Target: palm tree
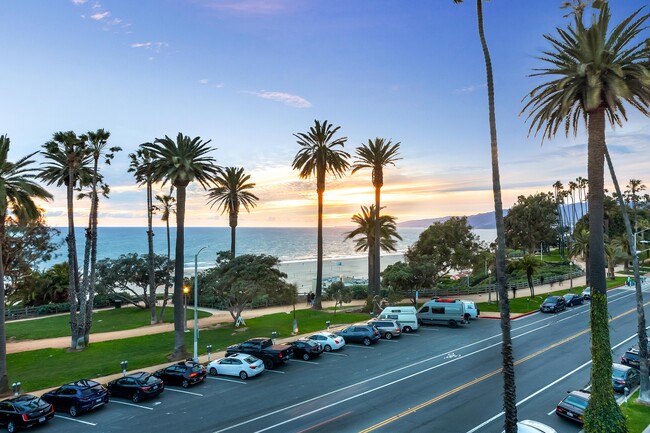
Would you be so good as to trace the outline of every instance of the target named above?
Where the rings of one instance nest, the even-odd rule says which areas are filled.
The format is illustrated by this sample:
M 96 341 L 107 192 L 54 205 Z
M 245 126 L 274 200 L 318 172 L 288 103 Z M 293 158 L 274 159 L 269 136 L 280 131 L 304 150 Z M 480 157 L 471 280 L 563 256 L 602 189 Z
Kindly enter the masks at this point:
M 166 223 L 167 256 L 167 267 L 165 287 L 162 306 L 157 319 L 157 323 L 163 323 L 164 311 L 168 302 L 169 294 L 171 267 L 171 254 L 170 233 L 169 218 L 171 214 L 176 212 L 176 201 L 174 197 L 170 195 L 160 194 L 155 197 L 159 202 L 159 204 L 153 206 L 153 211 L 161 213 L 161 220 Z
M 639 15 L 640 9 L 609 31 L 610 11 L 607 1 L 592 3 L 598 11 L 593 17 L 591 26 L 587 27 L 583 22 L 584 4 L 579 1 L 573 12 L 573 23 L 565 29 L 557 29 L 559 37 L 545 36 L 553 48 L 544 52 L 540 60 L 548 63 L 548 67 L 535 71 L 534 76 L 560 76 L 537 87 L 529 94 L 524 110 L 529 110 L 530 131 L 543 131 L 543 138 L 552 138 L 562 125 L 567 136 L 571 130 L 577 134 L 581 119 L 585 121 L 588 134 L 588 156 L 589 264 L 592 299 L 590 312 L 592 336 L 592 357 L 594 361 L 591 376 L 593 389 L 585 421 L 585 432 L 607 431 L 613 433 L 626 431 L 625 419 L 615 401 L 610 379 L 612 370 L 608 323 L 603 225 L 605 131 L 607 119 L 612 126 L 622 126 L 622 119 L 628 119 L 623 103 L 627 102 L 646 116 L 650 115 L 647 104 L 650 99 L 650 73 L 646 62 L 650 54 L 650 47 L 636 40 L 644 29 L 648 15 Z
M 384 182 L 383 168 L 388 165 L 395 165 L 395 161 L 402 158 L 398 157 L 400 146 L 400 142 L 393 144 L 390 140 L 386 140 L 382 138 L 377 138 L 373 141 L 369 139 L 367 144 L 362 145 L 356 149 L 356 159 L 352 167 L 352 174 L 364 168 L 370 168 L 372 171 L 372 183 L 375 190 L 375 201 L 374 208 L 376 215 L 373 221 L 381 221 L 379 216 L 381 208 L 380 205 L 380 192 Z M 372 255 L 374 259 L 372 267 L 372 273 L 369 273 L 369 296 L 372 297 L 379 295 L 380 283 L 380 271 L 381 267 L 380 256 L 380 243 L 374 243 Z M 380 238 L 380 227 L 377 223 L 374 229 L 374 239 Z M 374 304 L 376 310 L 378 305 Z
M 530 291 L 530 296 L 533 297 L 535 296 L 534 289 L 533 276 L 537 271 L 541 267 L 545 266 L 545 263 L 537 257 L 530 254 L 526 254 L 520 259 L 514 260 L 508 263 L 508 269 L 511 271 L 515 271 L 519 270 L 524 272 L 526 275 L 527 281 Z
M 42 180 L 48 185 L 66 186 L 67 198 L 68 232 L 66 239 L 68 247 L 69 278 L 68 299 L 70 306 L 71 347 L 74 351 L 84 346 L 84 323 L 80 322 L 77 312 L 79 304 L 79 299 L 85 298 L 88 294 L 82 292 L 79 283 L 79 269 L 77 255 L 74 218 L 74 189 L 80 189 L 92 176 L 88 167 L 90 162 L 91 155 L 85 143 L 72 131 L 54 133 L 52 139 L 43 145 L 44 151 L 40 151 L 46 160 L 45 164 L 38 176 Z
M 498 291 L 500 298 L 500 308 L 502 339 L 502 361 L 504 388 L 504 428 L 506 433 L 517 433 L 517 424 L 516 389 L 512 345 L 510 315 L 506 269 L 506 255 L 503 207 L 501 193 L 495 107 L 494 94 L 495 94 L 492 64 L 484 30 L 482 7 L 483 0 L 476 0 L 478 31 L 486 67 L 486 75 L 488 95 L 488 103 L 493 193 L 497 234 L 496 245 L 496 266 L 495 271 Z M 454 3 L 462 3 L 464 0 L 454 0 Z
M 109 186 L 104 183 L 98 168 L 100 158 L 104 157 L 104 163 L 108 165 L 114 157 L 114 153 L 120 151 L 121 147 L 111 147 L 106 151 L 106 145 L 111 133 L 100 128 L 96 132 L 90 131 L 80 138 L 87 143 L 92 162 L 90 185 L 90 194 L 91 204 L 88 227 L 86 231 L 83 278 L 82 282 L 84 286 L 82 292 L 87 293 L 88 298 L 85 307 L 85 312 L 80 309 L 80 320 L 84 325 L 84 347 L 89 344 L 90 333 L 95 293 L 96 267 L 97 257 L 97 235 L 99 198 L 98 193 L 100 189 L 104 196 L 108 196 Z
M 191 138 L 179 132 L 175 141 L 167 136 L 162 139 L 156 139 L 154 143 L 145 143 L 140 147 L 152 153 L 153 163 L 152 180 L 162 182 L 163 186 L 168 182 L 177 190 L 177 230 L 175 254 L 174 287 L 173 299 L 174 307 L 174 321 L 175 335 L 174 350 L 170 358 L 174 360 L 183 359 L 187 356 L 185 347 L 184 336 L 185 323 L 183 319 L 182 295 L 184 272 L 184 238 L 186 195 L 187 185 L 196 180 L 205 189 L 215 178 L 218 173 L 215 159 L 207 154 L 214 149 L 208 146 L 210 139 L 204 143 L 200 137 Z
M 368 251 L 368 267 L 370 276 L 372 270 L 376 269 L 374 258 L 375 250 L 374 246 L 379 245 L 382 250 L 388 252 L 396 252 L 396 240 L 403 240 L 397 231 L 396 218 L 389 215 L 380 215 L 379 225 L 375 224 L 375 220 L 377 213 L 374 209 L 374 205 L 370 205 L 369 207 L 361 206 L 361 213 L 355 214 L 352 218 L 352 222 L 356 223 L 357 227 L 353 230 L 345 233 L 345 239 L 355 239 L 355 251 L 359 252 L 364 251 Z M 376 236 L 375 229 L 376 225 L 380 227 L 380 242 L 375 243 Z M 369 296 L 372 300 L 378 294 Z
M 299 177 L 304 180 L 315 176 L 317 181 L 318 210 L 316 291 L 312 309 L 322 310 L 321 300 L 322 288 L 323 256 L 323 232 L 322 228 L 323 210 L 323 194 L 325 190 L 325 180 L 328 173 L 336 177 L 342 177 L 349 167 L 348 159 L 350 155 L 342 149 L 348 137 L 333 138 L 341 127 L 334 127 L 325 120 L 322 124 L 316 119 L 315 124 L 307 133 L 299 133 L 293 134 L 301 148 L 296 155 L 291 168 L 300 170 Z
M 10 147 L 10 139 L 3 134 L 0 138 L 0 197 L 4 197 L 0 202 L 0 242 L 5 243 L 5 223 L 11 211 L 21 223 L 37 219 L 40 215 L 40 211 L 33 199 L 51 200 L 52 196 L 49 192 L 34 182 L 36 169 L 31 167 L 34 161 L 30 159 L 35 153 L 26 156 L 13 163 L 7 160 Z M 5 308 L 5 274 L 2 245 L 0 245 L 0 394 L 5 395 L 8 391 L 8 381 L 6 357 Z
M 129 154 L 130 162 L 128 171 L 134 173 L 137 184 L 146 186 L 147 217 L 148 231 L 147 229 L 148 251 L 148 264 L 150 323 L 153 324 L 157 322 L 156 315 L 156 293 L 154 253 L 154 249 L 153 240 L 154 236 L 153 227 L 153 211 L 154 211 L 152 186 L 153 184 L 153 156 L 151 151 L 143 148 L 144 144 L 141 144 L 139 149 L 134 153 Z
M 255 187 L 255 183 L 250 183 L 250 175 L 245 174 L 243 168 L 231 167 L 220 168 L 214 182 L 216 186 L 208 190 L 208 203 L 213 207 L 217 204 L 217 210 L 221 209 L 222 213 L 229 212 L 229 225 L 231 229 L 231 257 L 235 258 L 236 234 L 236 228 L 238 224 L 238 217 L 241 204 L 249 213 L 251 207 L 255 207 L 259 198 L 249 191 Z

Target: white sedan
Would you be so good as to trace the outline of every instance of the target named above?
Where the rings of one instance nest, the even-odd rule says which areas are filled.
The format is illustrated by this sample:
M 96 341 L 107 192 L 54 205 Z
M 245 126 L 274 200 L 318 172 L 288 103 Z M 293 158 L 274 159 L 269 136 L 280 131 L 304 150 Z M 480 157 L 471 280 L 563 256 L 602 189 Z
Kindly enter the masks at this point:
M 210 362 L 207 366 L 208 373 L 213 376 L 220 375 L 238 376 L 243 380 L 257 375 L 264 371 L 264 365 L 263 361 L 251 355 L 238 353 L 227 357 Z
M 337 350 L 341 348 L 345 345 L 345 341 L 343 337 L 337 335 L 329 332 L 320 332 L 310 336 L 309 339 L 320 343 L 323 348 L 325 352 L 329 352 L 333 350 Z
M 557 433 L 556 430 L 551 427 L 536 421 L 530 420 L 522 420 L 517 423 L 517 433 Z

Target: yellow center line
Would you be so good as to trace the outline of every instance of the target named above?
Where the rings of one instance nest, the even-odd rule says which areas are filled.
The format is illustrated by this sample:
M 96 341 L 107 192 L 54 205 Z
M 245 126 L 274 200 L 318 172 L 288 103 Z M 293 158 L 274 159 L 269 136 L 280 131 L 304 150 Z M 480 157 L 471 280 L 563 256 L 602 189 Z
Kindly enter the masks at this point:
M 502 368 L 493 371 L 442 394 L 437 396 L 414 407 L 404 411 L 383 421 L 365 429 L 358 433 L 367 433 L 377 429 L 393 422 L 408 415 L 412 414 L 421 409 L 437 402 L 447 397 L 496 375 L 502 372 Z M 564 344 L 589 332 L 591 328 L 588 328 L 531 354 L 514 362 L 514 365 L 518 365 L 535 357 L 549 350 Z M 610 323 L 633 312 L 636 312 L 636 308 L 627 311 L 609 320 Z M 646 302 L 643 307 L 650 305 L 650 302 Z

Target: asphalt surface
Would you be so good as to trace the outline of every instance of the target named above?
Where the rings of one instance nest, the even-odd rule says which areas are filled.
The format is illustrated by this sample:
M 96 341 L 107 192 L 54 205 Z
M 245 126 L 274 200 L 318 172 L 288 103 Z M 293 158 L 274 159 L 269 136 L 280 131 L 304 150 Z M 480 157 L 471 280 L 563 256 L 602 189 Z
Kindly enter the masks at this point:
M 32 431 L 71 432 L 182 432 L 186 433 L 305 432 L 375 432 L 497 433 L 503 430 L 501 359 L 500 350 L 501 338 L 499 320 L 479 319 L 468 325 L 453 329 L 442 326 L 423 327 L 417 332 L 390 341 L 382 340 L 370 347 L 349 344 L 341 351 L 323 354 L 313 361 L 293 360 L 275 370 L 244 381 L 231 377 L 208 377 L 204 383 L 185 389 L 169 386 L 160 397 L 137 404 L 114 397 L 107 406 L 73 419 L 66 414 L 58 414 L 52 421 Z M 567 391 L 589 386 L 590 362 L 589 302 L 557 314 L 536 313 L 513 321 L 512 330 L 516 367 L 518 419 L 535 419 L 552 426 L 560 433 L 580 432 L 582 426 L 554 415 L 554 408 Z M 616 363 L 628 347 L 635 343 L 637 320 L 633 288 L 625 287 L 609 291 L 610 331 L 613 359 Z

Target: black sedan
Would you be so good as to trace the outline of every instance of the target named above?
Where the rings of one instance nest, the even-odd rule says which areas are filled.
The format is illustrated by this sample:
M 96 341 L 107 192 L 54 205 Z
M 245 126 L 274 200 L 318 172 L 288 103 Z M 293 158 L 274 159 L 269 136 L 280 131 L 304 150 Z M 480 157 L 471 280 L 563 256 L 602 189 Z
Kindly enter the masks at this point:
M 578 305 L 582 305 L 584 302 L 584 297 L 581 295 L 569 293 L 563 296 L 564 300 L 565 300 L 566 306 L 570 306 L 570 307 Z
M 109 402 L 109 394 L 106 388 L 98 382 L 91 380 L 84 379 L 66 384 L 43 395 L 42 399 L 54 406 L 55 410 L 68 412 L 72 417 L 76 417 L 80 413 L 89 411 L 103 406 Z
M 180 385 L 185 388 L 189 387 L 191 385 L 202 382 L 207 375 L 206 368 L 202 365 L 190 360 L 182 361 L 162 369 L 155 372 L 154 376 L 163 380 L 167 384 L 173 384 Z
M 369 326 L 351 326 L 335 333 L 335 334 L 340 336 L 344 338 L 346 342 L 355 342 L 362 343 L 367 346 L 371 345 L 373 343 L 377 342 L 380 338 L 380 334 L 378 330 L 373 326 Z
M 564 417 L 578 422 L 582 424 L 584 421 L 584 413 L 589 404 L 590 394 L 589 392 L 582 390 L 577 391 L 572 391 L 561 401 L 558 404 L 555 411 L 558 416 Z
M 625 392 L 625 387 L 629 391 L 639 385 L 640 381 L 640 375 L 639 371 L 632 367 L 614 363 L 612 365 L 612 383 L 614 391 L 621 393 Z
M 317 342 L 313 340 L 307 339 L 300 339 L 290 343 L 293 348 L 294 357 L 300 357 L 304 360 L 308 360 L 319 356 L 324 350 L 322 346 Z
M 158 378 L 151 374 L 146 372 L 137 372 L 109 382 L 107 386 L 111 396 L 117 396 L 131 399 L 135 403 L 147 398 L 155 397 L 164 391 L 164 383 L 162 379 Z
M 35 425 L 44 423 L 54 417 L 54 407 L 42 399 L 32 395 L 26 394 L 20 396 L 4 400 L 0 402 L 0 424 L 6 426 L 9 433 L 13 433 L 19 428 L 27 428 Z
M 550 312 L 557 313 L 566 309 L 566 302 L 562 296 L 548 296 L 545 300 L 540 307 L 540 312 Z

